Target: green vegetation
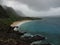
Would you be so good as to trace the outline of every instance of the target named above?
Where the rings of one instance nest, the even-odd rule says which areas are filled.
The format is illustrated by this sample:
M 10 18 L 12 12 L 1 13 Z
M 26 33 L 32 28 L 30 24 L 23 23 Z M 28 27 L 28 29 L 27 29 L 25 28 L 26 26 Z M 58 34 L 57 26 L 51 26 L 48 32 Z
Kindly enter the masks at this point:
M 4 44 L 9 45 L 15 45 L 15 44 L 19 45 L 19 43 L 23 45 L 29 45 L 29 43 L 21 41 L 20 40 L 20 36 L 23 34 L 19 32 L 15 32 L 12 27 L 9 26 L 15 21 L 28 20 L 35 20 L 40 19 L 42 18 L 37 18 L 29 17 L 25 17 L 17 16 L 17 14 L 12 8 L 8 7 L 7 7 L 4 9 L 0 4 L 0 45 L 6 45 Z
M 41 19 L 39 18 L 35 18 L 31 17 L 33 18 L 29 17 L 24 17 L 18 16 L 16 12 L 10 7 L 5 7 L 5 10 L 0 4 L 0 31 L 2 29 L 6 30 L 8 27 L 9 26 L 15 21 L 28 20 L 32 20 Z
M 6 24 L 10 24 L 9 25 L 13 22 L 15 21 L 26 20 L 33 20 L 42 19 L 40 18 L 28 17 L 24 17 L 18 16 L 16 12 L 10 7 L 6 7 L 5 10 L 1 5 L 0 8 L 0 23 Z

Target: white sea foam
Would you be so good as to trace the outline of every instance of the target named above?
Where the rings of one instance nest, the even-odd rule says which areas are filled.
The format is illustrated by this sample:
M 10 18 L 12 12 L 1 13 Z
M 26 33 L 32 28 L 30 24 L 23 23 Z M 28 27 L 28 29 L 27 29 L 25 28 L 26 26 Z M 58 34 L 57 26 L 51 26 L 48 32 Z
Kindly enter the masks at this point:
M 20 28 L 21 25 L 25 23 L 31 22 L 33 20 L 23 20 L 25 21 L 20 21 L 12 22 L 14 23 L 10 25 L 13 27 L 15 27 L 14 30 L 15 31 L 19 30 L 17 29 L 19 28 Z M 18 27 L 18 28 L 17 28 L 17 27 Z
M 33 35 L 29 33 L 25 33 L 25 34 L 20 37 L 33 37 Z
M 38 45 L 42 42 L 40 41 L 35 41 L 30 44 L 33 45 L 35 44 Z

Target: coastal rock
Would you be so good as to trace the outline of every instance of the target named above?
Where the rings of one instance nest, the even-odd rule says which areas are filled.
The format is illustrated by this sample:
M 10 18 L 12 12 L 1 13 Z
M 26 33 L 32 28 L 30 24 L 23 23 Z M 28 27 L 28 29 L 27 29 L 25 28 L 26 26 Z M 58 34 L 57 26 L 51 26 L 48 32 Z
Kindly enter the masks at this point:
M 29 33 L 25 33 L 25 34 L 20 37 L 33 37 L 33 35 Z
M 46 41 L 35 41 L 30 44 L 32 45 L 54 45 Z
M 29 43 L 32 42 L 32 37 L 34 36 L 29 33 L 26 33 L 20 37 L 22 41 L 29 42 Z
M 45 40 L 46 38 L 44 36 L 38 35 L 36 35 L 31 38 L 36 41 L 42 40 Z
M 21 40 L 31 43 L 35 41 L 45 40 L 45 37 L 44 36 L 36 35 L 32 35 L 27 33 L 21 36 Z

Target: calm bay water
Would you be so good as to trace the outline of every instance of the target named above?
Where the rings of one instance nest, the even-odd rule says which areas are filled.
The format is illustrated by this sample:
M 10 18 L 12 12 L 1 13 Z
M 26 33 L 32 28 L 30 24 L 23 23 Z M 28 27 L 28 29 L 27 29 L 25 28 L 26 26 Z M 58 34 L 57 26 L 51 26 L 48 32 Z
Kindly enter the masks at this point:
M 22 24 L 20 28 L 19 29 L 20 31 L 24 31 L 32 34 L 39 34 L 44 36 L 48 38 L 47 41 L 52 43 L 56 45 L 60 45 L 60 17 L 56 17 L 54 18 L 44 18 L 41 20 L 34 20 L 34 21 Z

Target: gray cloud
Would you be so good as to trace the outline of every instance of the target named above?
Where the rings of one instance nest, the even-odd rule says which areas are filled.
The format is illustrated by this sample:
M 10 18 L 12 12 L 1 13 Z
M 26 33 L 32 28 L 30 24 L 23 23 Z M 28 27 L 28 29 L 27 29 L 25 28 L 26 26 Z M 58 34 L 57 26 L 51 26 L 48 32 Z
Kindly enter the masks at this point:
M 33 9 L 38 11 L 38 10 L 41 11 L 41 10 L 46 10 L 52 7 L 56 8 L 56 7 L 60 7 L 60 0 L 10 0 L 10 1 L 17 1 L 26 4 L 29 6 L 29 8 L 35 9 Z M 3 1 L 6 1 L 6 0 L 3 0 Z M 2 1 L 2 0 L 1 0 Z M 7 0 L 8 1 L 8 0 Z
M 39 17 L 52 16 L 60 16 L 60 0 L 3 0 L 2 4 L 7 6 L 10 7 L 14 8 L 16 10 L 20 11 L 24 14 L 26 15 L 24 16 L 28 16 L 33 17 L 31 16 L 35 17 Z
M 60 7 L 60 0 L 17 0 L 28 5 L 29 6 L 31 6 L 29 7 L 40 11 L 41 10 L 46 10 L 50 8 L 51 7 L 55 7 L 53 8 L 58 7 Z
M 0 4 L 2 4 L 2 0 L 0 0 Z

